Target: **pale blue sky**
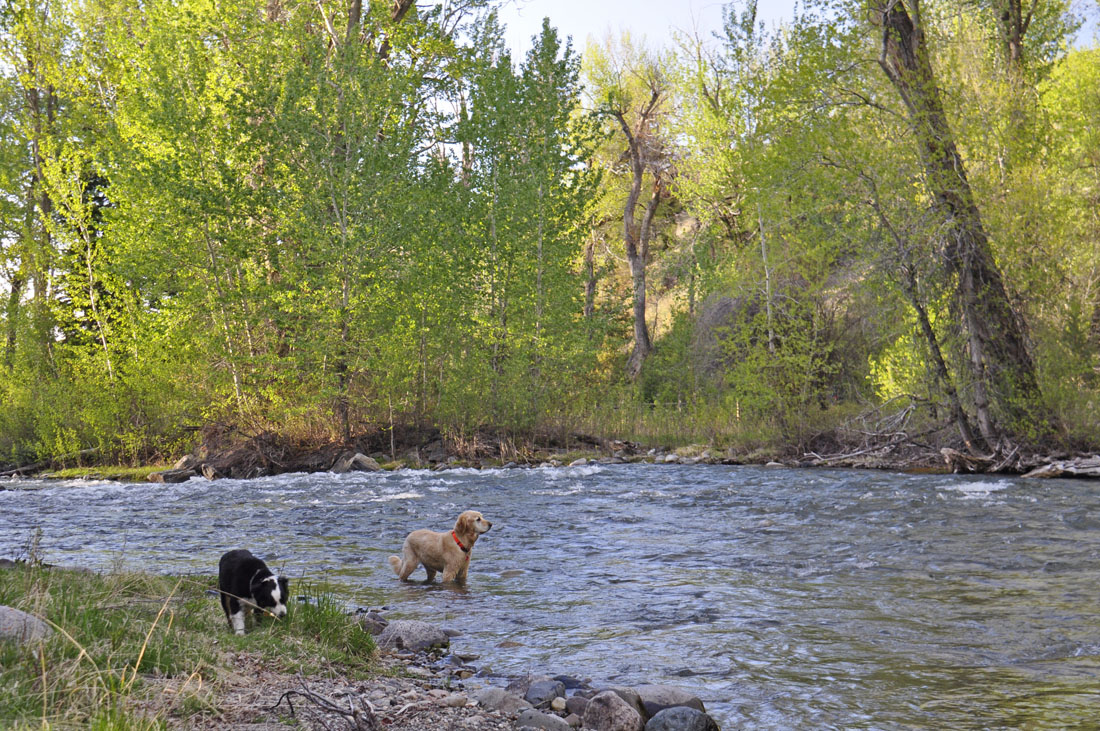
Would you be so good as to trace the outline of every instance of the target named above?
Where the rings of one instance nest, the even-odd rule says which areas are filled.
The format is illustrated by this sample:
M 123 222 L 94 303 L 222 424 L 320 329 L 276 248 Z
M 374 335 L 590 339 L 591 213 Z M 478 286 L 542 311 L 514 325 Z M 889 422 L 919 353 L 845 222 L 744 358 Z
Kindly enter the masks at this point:
M 599 41 L 609 30 L 615 36 L 622 30 L 628 30 L 635 35 L 645 35 L 651 45 L 660 46 L 670 42 L 673 28 L 690 33 L 697 30 L 700 36 L 708 38 L 721 27 L 722 9 L 727 3 L 720 0 L 505 0 L 499 14 L 507 29 L 506 40 L 516 60 L 520 60 L 530 47 L 530 38 L 539 32 L 543 17 L 550 17 L 552 25 L 558 29 L 559 37 L 572 36 L 574 49 L 583 53 L 589 36 Z M 1099 9 L 1098 0 L 1072 0 L 1073 7 L 1086 21 L 1077 39 L 1077 46 L 1090 46 L 1096 43 Z M 795 0 L 758 0 L 758 19 L 770 27 L 782 21 L 792 19 Z
M 589 35 L 599 41 L 609 30 L 615 36 L 622 30 L 628 30 L 635 35 L 645 35 L 650 44 L 658 46 L 668 43 L 672 37 L 672 28 L 691 33 L 696 30 L 705 38 L 721 28 L 723 2 L 719 0 L 507 0 L 499 14 L 507 29 L 507 42 L 515 58 L 520 59 L 530 47 L 530 38 L 539 32 L 543 17 L 549 17 L 562 38 L 572 35 L 574 48 L 583 53 Z M 792 17 L 795 0 L 759 0 L 757 17 L 769 25 Z

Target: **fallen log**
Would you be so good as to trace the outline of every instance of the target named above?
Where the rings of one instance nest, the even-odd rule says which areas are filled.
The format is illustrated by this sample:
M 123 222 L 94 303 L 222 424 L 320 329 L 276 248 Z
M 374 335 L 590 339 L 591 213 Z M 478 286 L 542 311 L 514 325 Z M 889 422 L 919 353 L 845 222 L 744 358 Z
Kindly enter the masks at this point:
M 945 461 L 954 473 L 966 472 L 971 473 L 978 473 L 987 472 L 994 463 L 993 456 L 986 457 L 967 454 L 951 448 L 945 447 L 939 450 Z
M 1040 478 L 1067 477 L 1087 477 L 1100 478 L 1100 455 L 1095 455 L 1065 460 L 1055 461 L 1035 468 L 1023 475 L 1023 477 Z

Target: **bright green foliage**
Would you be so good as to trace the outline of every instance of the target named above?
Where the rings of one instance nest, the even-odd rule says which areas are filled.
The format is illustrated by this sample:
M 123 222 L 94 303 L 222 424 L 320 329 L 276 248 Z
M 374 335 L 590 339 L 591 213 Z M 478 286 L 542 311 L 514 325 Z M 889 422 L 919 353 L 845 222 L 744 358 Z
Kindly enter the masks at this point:
M 0 462 L 95 458 L 134 462 L 175 456 L 208 424 L 324 441 L 398 423 L 430 423 L 454 432 L 494 426 L 528 433 L 577 424 L 613 435 L 671 435 L 756 446 L 770 439 L 803 446 L 856 405 L 908 398 L 934 422 L 953 408 L 972 418 L 981 407 L 984 373 L 976 369 L 944 223 L 907 107 L 878 64 L 883 33 L 863 2 L 811 3 L 789 25 L 769 33 L 756 25 L 752 3 L 729 7 L 725 37 L 657 53 L 627 38 L 587 50 L 583 98 L 578 57 L 546 22 L 525 59 L 511 59 L 489 3 L 421 5 L 395 21 L 392 3 L 370 2 L 355 19 L 349 1 L 29 0 L 0 8 Z M 1015 55 L 997 2 L 925 2 L 920 3 L 932 70 L 988 242 L 1035 363 L 1043 404 L 994 404 L 991 414 L 1047 413 L 1055 434 L 1083 443 L 1095 442 L 1100 365 L 1099 64 L 1095 49 L 1068 47 L 1075 21 L 1062 0 L 1039 0 Z M 617 112 L 646 137 L 644 173 L 634 223 L 653 210 L 644 267 L 644 319 L 655 345 L 636 382 L 621 375 L 638 323 L 631 310 L 639 278 L 626 261 L 623 210 L 633 179 Z M 1005 427 L 1017 437 L 1052 434 L 1046 422 Z M 639 116 L 656 89 L 660 99 L 643 126 Z
M 40 146 L 43 163 L 31 191 L 48 190 L 49 216 L 30 203 L 25 217 L 39 229 L 11 235 L 4 251 L 10 284 L 28 268 L 56 288 L 19 285 L 4 321 L 11 331 L 0 431 L 4 452 L 55 457 L 93 448 L 128 460 L 173 453 L 185 426 L 225 421 L 249 430 L 273 428 L 312 438 L 339 438 L 394 419 L 431 421 L 460 430 L 485 424 L 527 428 L 574 397 L 593 363 L 593 344 L 577 334 L 582 311 L 581 250 L 592 192 L 585 120 L 576 116 L 579 60 L 548 25 L 518 69 L 491 42 L 493 21 L 429 11 L 393 22 L 388 4 L 374 4 L 347 33 L 348 7 L 336 1 L 257 12 L 255 2 L 118 4 L 103 0 L 58 21 L 76 51 L 55 90 L 67 111 L 96 121 L 95 135 L 59 135 Z M 11 150 L 12 215 L 33 164 Z M 28 302 L 49 319 L 36 342 Z M 50 244 L 48 270 L 27 250 Z M 461 103 L 471 114 L 447 114 Z

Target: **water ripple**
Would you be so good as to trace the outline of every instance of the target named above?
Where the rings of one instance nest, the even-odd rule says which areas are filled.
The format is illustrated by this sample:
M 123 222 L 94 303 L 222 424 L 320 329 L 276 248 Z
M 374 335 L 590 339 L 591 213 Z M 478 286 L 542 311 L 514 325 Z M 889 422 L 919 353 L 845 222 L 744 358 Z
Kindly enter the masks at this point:
M 462 631 L 455 647 L 481 655 L 500 674 L 547 671 L 622 683 L 668 682 L 692 688 L 727 728 L 899 728 L 1080 727 L 1100 696 L 1100 625 L 1095 620 L 1097 580 L 1100 576 L 1100 498 L 1090 483 L 822 470 L 785 471 L 748 467 L 589 465 L 556 469 L 288 475 L 245 481 L 195 479 L 180 485 L 121 485 L 105 481 L 9 482 L 0 494 L 0 557 L 22 555 L 39 527 L 46 561 L 105 570 L 118 565 L 172 572 L 212 574 L 223 550 L 245 545 L 297 578 L 325 576 L 361 605 L 390 606 L 393 616 L 424 618 Z M 481 509 L 495 526 L 477 545 L 468 590 L 398 584 L 386 562 L 412 528 L 447 529 L 465 508 Z

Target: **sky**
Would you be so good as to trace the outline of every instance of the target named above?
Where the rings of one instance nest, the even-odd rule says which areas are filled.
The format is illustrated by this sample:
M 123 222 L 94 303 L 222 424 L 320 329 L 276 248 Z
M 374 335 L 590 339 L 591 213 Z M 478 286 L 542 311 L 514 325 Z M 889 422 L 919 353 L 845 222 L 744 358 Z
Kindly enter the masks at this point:
M 704 38 L 721 28 L 724 0 L 507 0 L 500 12 L 500 18 L 507 28 L 506 41 L 515 59 L 521 59 L 531 47 L 530 38 L 539 33 L 543 17 L 550 17 L 552 26 L 558 29 L 559 37 L 572 36 L 574 49 L 583 53 L 589 36 L 598 41 L 609 31 L 615 36 L 622 30 L 628 30 L 635 36 L 644 35 L 653 46 L 665 45 L 672 37 L 671 28 L 691 33 L 697 29 Z M 758 21 L 763 21 L 769 26 L 792 17 L 795 0 L 760 0 L 758 7 Z
M 572 36 L 574 49 L 583 53 L 589 36 L 598 41 L 609 31 L 615 36 L 622 30 L 629 30 L 634 36 L 645 35 L 651 46 L 667 45 L 672 37 L 671 28 L 691 33 L 696 30 L 707 39 L 722 26 L 722 9 L 729 0 L 506 0 L 500 11 L 500 18 L 507 28 L 506 41 L 517 61 L 522 59 L 531 46 L 530 38 L 540 32 L 542 17 L 549 17 L 561 38 Z M 758 0 L 758 22 L 763 21 L 768 28 L 792 19 L 796 0 Z M 1097 32 L 1098 6 L 1096 0 L 1073 0 L 1074 8 L 1085 16 L 1085 26 L 1078 35 L 1077 45 L 1090 45 Z

